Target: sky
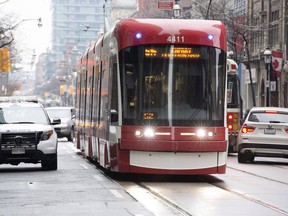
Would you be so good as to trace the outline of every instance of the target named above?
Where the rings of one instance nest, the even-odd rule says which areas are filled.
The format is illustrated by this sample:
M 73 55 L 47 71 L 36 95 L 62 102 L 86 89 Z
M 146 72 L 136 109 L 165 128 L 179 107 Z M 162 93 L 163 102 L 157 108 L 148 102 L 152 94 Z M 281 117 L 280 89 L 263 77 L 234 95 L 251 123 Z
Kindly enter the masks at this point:
M 20 23 L 17 28 L 15 35 L 16 47 L 21 52 L 24 63 L 30 61 L 35 49 L 36 58 L 42 53 L 46 51 L 47 48 L 51 47 L 51 31 L 52 27 L 51 20 L 52 12 L 50 4 L 51 0 L 0 0 L 0 14 L 4 15 L 5 14 L 13 16 L 17 20 L 16 23 Z M 38 19 L 41 18 L 43 24 L 41 28 L 38 27 Z M 28 21 L 22 21 L 28 19 Z

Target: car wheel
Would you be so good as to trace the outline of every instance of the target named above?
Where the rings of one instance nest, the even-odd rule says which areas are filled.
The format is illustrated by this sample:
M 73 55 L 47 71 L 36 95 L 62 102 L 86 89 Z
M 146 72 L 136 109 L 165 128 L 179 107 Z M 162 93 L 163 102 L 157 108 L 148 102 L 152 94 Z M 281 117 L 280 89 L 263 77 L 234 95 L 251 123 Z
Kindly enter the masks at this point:
M 247 159 L 246 154 L 245 154 L 238 152 L 238 162 L 241 163 L 247 163 Z
M 67 136 L 68 141 L 71 141 L 71 143 L 74 139 L 74 128 L 71 128 L 70 134 Z
M 57 170 L 58 166 L 58 165 L 57 152 L 55 155 L 54 153 L 50 160 L 42 160 L 41 163 L 42 168 L 46 170 Z

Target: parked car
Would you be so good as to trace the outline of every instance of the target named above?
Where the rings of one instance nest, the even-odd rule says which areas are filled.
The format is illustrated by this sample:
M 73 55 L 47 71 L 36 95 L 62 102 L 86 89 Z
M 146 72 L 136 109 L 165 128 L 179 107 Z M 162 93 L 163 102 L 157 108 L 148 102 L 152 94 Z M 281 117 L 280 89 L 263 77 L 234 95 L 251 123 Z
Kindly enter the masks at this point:
M 0 154 L 0 164 L 5 164 L 17 165 L 22 162 L 27 163 L 41 163 L 42 167 L 47 170 L 57 170 L 57 148 L 58 144 L 57 135 L 54 129 L 53 125 L 60 124 L 60 118 L 50 120 L 47 113 L 44 108 L 40 103 L 34 101 L 32 102 L 16 100 L 14 96 L 12 101 L 2 101 L 0 103 L 0 147 L 1 145 Z
M 288 158 L 288 108 L 274 107 L 253 107 L 249 112 L 246 118 L 243 123 L 240 131 L 239 132 L 237 143 L 238 153 L 238 162 L 240 163 L 253 162 L 255 157 L 275 157 Z
M 54 127 L 59 138 L 67 137 L 68 141 L 73 141 L 74 137 L 75 118 L 76 116 L 76 109 L 72 107 L 64 107 L 59 106 L 55 107 L 47 107 L 45 108 L 50 118 L 60 118 L 62 124 L 56 125 Z

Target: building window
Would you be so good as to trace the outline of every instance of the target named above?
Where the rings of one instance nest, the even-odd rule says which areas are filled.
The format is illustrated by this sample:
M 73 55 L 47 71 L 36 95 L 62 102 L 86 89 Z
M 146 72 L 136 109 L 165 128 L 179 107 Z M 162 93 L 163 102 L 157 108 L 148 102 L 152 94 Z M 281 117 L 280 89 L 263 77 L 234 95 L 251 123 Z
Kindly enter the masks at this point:
M 253 24 L 253 26 L 255 26 L 257 30 L 254 30 L 252 34 L 252 49 L 253 51 L 257 51 L 257 49 L 262 45 L 260 44 L 261 38 L 261 33 L 262 33 L 260 29 L 260 18 L 258 17 L 259 18 L 254 18 L 252 22 Z
M 273 11 L 271 15 L 271 22 L 269 28 L 269 45 L 270 43 L 272 47 L 275 46 L 279 39 L 279 10 L 275 11 Z

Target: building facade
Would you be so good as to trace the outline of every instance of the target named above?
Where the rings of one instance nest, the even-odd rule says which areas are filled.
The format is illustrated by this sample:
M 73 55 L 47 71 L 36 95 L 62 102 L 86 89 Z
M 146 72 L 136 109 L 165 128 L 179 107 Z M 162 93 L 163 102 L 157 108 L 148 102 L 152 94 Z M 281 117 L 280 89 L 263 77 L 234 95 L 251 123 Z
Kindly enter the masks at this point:
M 245 25 L 245 30 L 244 34 L 245 38 L 245 55 L 242 61 L 244 66 L 242 70 L 242 87 L 243 104 L 245 109 L 248 109 L 254 106 L 276 106 L 287 107 L 287 80 L 286 61 L 287 34 L 284 29 L 287 29 L 286 14 L 287 5 L 286 4 L 286 0 L 247 0 L 247 11 Z M 272 60 L 271 64 L 265 64 L 264 59 L 264 51 L 268 48 L 272 55 Z M 276 70 L 276 63 L 280 66 Z M 251 94 L 253 89 L 254 95 Z

